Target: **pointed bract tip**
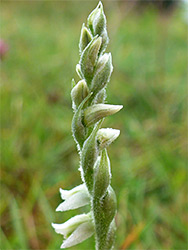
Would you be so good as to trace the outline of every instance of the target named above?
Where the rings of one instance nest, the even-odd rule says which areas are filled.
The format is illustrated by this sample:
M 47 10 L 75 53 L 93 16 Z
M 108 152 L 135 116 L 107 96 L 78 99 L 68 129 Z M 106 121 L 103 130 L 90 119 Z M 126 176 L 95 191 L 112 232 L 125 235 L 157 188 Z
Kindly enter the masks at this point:
M 100 0 L 97 6 L 97 8 L 99 8 L 103 9 L 103 5 L 101 1 Z

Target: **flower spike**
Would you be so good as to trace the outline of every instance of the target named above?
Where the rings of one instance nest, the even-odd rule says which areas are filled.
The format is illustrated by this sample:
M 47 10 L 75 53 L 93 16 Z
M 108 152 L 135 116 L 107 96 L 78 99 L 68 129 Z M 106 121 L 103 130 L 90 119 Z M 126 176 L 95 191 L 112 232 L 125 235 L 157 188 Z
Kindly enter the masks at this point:
M 124 107 L 120 105 L 105 104 L 106 94 L 106 88 L 111 76 L 113 69 L 111 53 L 104 53 L 109 41 L 106 25 L 106 19 L 101 1 L 93 11 L 92 11 L 87 20 L 87 24 L 83 24 L 79 42 L 79 50 L 80 58 L 79 62 L 76 66 L 76 71 L 80 79 L 77 83 L 72 79 L 72 87 L 71 96 L 74 115 L 72 121 L 72 133 L 78 149 L 80 158 L 80 165 L 79 169 L 81 173 L 82 184 L 70 190 L 59 189 L 63 201 L 55 210 L 62 212 L 90 205 L 90 212 L 86 214 L 80 214 L 61 224 L 52 224 L 52 226 L 58 234 L 62 234 L 65 238 L 60 248 L 67 248 L 80 243 L 95 234 L 96 250 L 113 250 L 116 227 L 115 223 L 116 207 L 117 205 L 115 193 L 111 186 L 111 166 L 109 157 L 107 151 L 107 147 L 119 136 L 120 132 L 118 129 L 106 128 L 101 128 L 103 121 L 107 116 L 115 114 Z

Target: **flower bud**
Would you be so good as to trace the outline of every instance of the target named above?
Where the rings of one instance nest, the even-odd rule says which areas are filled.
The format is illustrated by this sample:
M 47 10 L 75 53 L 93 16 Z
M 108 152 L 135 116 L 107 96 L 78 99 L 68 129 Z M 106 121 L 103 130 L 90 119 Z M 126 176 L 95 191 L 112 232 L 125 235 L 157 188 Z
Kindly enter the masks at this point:
M 80 41 L 79 44 L 79 49 L 81 55 L 82 52 L 92 39 L 92 36 L 90 32 L 85 26 L 85 24 L 83 24 L 81 31 Z
M 80 80 L 75 86 L 72 90 L 71 92 L 71 96 L 73 104 L 73 109 L 75 110 L 86 97 L 89 93 L 89 90 L 86 83 L 84 79 L 82 80 Z
M 111 186 L 109 186 L 106 195 L 101 199 L 96 199 L 93 204 L 94 214 L 95 222 L 95 226 L 97 241 L 97 249 L 108 249 L 106 248 L 106 244 L 108 236 L 109 229 L 112 221 L 115 215 L 116 211 L 117 203 L 115 193 Z
M 119 136 L 120 132 L 120 130 L 109 128 L 101 128 L 103 129 L 99 129 L 99 131 L 97 133 L 97 139 L 99 143 L 100 149 L 106 148 L 107 147 Z
M 115 193 L 112 187 L 110 186 L 109 185 L 108 190 L 106 196 L 103 198 L 102 203 L 102 209 L 105 214 L 106 220 L 106 224 L 108 223 L 110 224 L 115 215 L 117 206 L 117 202 Z
M 84 115 L 84 123 L 87 127 L 92 125 L 93 124 L 94 124 L 101 119 L 105 117 L 116 113 L 124 107 L 122 105 L 118 105 L 100 104 L 96 104 L 91 106 L 86 109 L 85 108 Z
M 110 183 L 111 176 L 110 167 L 110 162 L 106 149 L 104 149 L 101 154 L 100 158 L 97 162 L 97 163 L 95 167 L 94 186 L 94 196 L 98 198 L 102 198 L 105 194 L 108 187 Z
M 102 36 L 102 43 L 99 53 L 102 53 L 106 48 L 109 42 L 109 38 L 107 32 L 107 31 L 105 28 L 104 30 L 100 35 L 101 38 Z
M 99 122 L 94 128 L 92 132 L 85 142 L 84 143 L 83 148 L 81 154 L 81 172 L 83 180 L 86 184 L 89 192 L 91 192 L 93 189 L 93 179 L 94 165 L 97 159 L 98 155 L 98 149 L 96 137 L 97 132 L 99 129 L 101 125 L 101 122 Z
M 98 5 L 94 10 L 93 10 L 89 16 L 87 21 L 89 29 L 90 29 L 92 34 L 95 36 L 96 35 L 100 35 L 98 36 L 102 37 L 102 44 L 100 49 L 100 53 L 105 50 L 109 41 L 108 34 L 107 36 L 106 22 L 106 18 L 104 14 L 103 7 L 102 3 L 100 1 Z
M 109 231 L 107 236 L 107 240 L 106 249 L 112 249 L 112 248 L 114 244 L 115 236 L 116 228 L 115 219 L 113 219 L 110 225 Z
M 81 70 L 80 64 L 77 64 L 76 67 L 76 71 L 78 75 L 82 80 L 83 78 L 83 76 Z
M 94 104 L 104 103 L 106 98 L 106 90 L 104 87 L 96 96 L 94 100 Z
M 85 139 L 86 133 L 86 129 L 82 122 L 83 113 L 83 109 L 82 111 L 84 105 L 88 100 L 92 94 L 91 92 L 82 102 L 79 106 L 75 113 L 73 117 L 72 124 L 72 128 L 73 136 L 78 146 L 79 151 L 82 146 Z
M 88 22 L 88 26 L 93 34 L 94 35 L 98 35 L 96 34 L 100 35 L 103 31 L 105 28 L 106 30 L 106 18 L 104 14 L 103 7 L 102 3 L 100 1 L 99 4 L 97 6 L 90 14 L 87 21 Z
M 96 68 L 93 79 L 92 78 L 91 86 L 91 90 L 94 94 L 94 95 L 98 93 L 101 89 L 105 87 L 109 80 L 112 72 L 113 70 L 112 62 L 111 53 L 105 53 L 104 55 L 100 57 L 97 63 Z
M 87 46 L 84 50 L 81 56 L 80 62 L 81 70 L 81 71 L 83 75 L 86 80 L 87 84 L 89 85 L 93 76 L 93 73 L 95 65 L 97 60 L 100 47 L 101 47 L 102 39 L 102 38 L 97 36 L 92 39 L 92 40 Z

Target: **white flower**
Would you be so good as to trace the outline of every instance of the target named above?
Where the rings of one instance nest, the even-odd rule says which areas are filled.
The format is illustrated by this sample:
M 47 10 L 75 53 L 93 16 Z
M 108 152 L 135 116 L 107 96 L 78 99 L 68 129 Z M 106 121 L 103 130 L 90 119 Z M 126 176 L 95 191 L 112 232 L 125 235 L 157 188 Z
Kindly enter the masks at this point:
M 100 128 L 97 134 L 97 138 L 100 143 L 100 147 L 101 149 L 105 148 L 111 144 L 119 135 L 120 134 L 120 130 L 109 128 L 102 128 L 101 130 Z
M 105 117 L 116 113 L 122 109 L 123 107 L 122 105 L 118 105 L 102 104 L 95 104 L 85 109 L 84 114 L 84 122 L 87 127 L 88 127 L 94 124 L 100 120 Z
M 75 216 L 70 219 L 64 223 L 62 224 L 56 224 L 52 223 L 52 227 L 55 229 L 56 233 L 58 233 L 64 235 L 65 239 L 65 240 L 61 246 L 61 248 L 64 248 L 72 246 L 77 244 L 83 241 L 91 236 L 94 232 L 94 227 L 92 222 L 91 213 L 87 213 L 89 214 L 83 214 Z
M 89 204 L 90 200 L 87 189 L 85 185 L 86 184 L 82 184 L 76 187 L 71 190 L 64 190 L 60 188 L 61 199 L 66 200 L 60 204 L 56 209 L 56 211 L 65 211 L 75 209 L 86 205 Z
M 61 246 L 61 248 L 65 248 L 73 246 L 78 244 L 82 242 L 92 236 L 94 232 L 94 227 L 92 223 L 93 222 L 88 222 L 81 224 L 63 243 Z

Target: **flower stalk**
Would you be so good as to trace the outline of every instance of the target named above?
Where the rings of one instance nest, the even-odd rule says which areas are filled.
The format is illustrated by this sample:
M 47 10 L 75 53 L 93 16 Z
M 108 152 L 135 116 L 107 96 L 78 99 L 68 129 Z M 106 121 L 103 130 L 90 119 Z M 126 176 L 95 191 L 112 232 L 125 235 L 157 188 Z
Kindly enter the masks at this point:
M 106 94 L 106 87 L 110 79 L 111 74 L 113 70 L 111 53 L 104 53 L 109 41 L 106 26 L 106 18 L 104 14 L 102 2 L 99 2 L 98 6 L 92 11 L 87 20 L 87 24 L 83 24 L 81 31 L 79 46 L 80 60 L 76 67 L 76 71 L 80 79 L 77 84 L 72 79 L 72 88 L 71 95 L 74 114 L 72 122 L 72 133 L 78 149 L 80 157 L 80 170 L 83 183 L 69 191 L 60 189 L 61 197 L 64 201 L 57 207 L 56 211 L 65 211 L 75 209 L 90 204 L 92 210 L 87 214 L 77 215 L 66 222 L 62 224 L 52 224 L 56 232 L 64 235 L 65 239 L 60 248 L 65 248 L 73 246 L 81 242 L 95 234 L 96 246 L 96 250 L 109 250 L 113 248 L 116 228 L 115 224 L 116 204 L 116 197 L 113 189 L 110 184 L 111 182 L 111 170 L 109 157 L 107 151 L 107 147 L 119 136 L 120 132 L 118 129 L 105 128 L 101 128 L 104 118 L 110 115 L 117 113 L 124 106 L 120 105 L 115 105 L 105 104 Z

